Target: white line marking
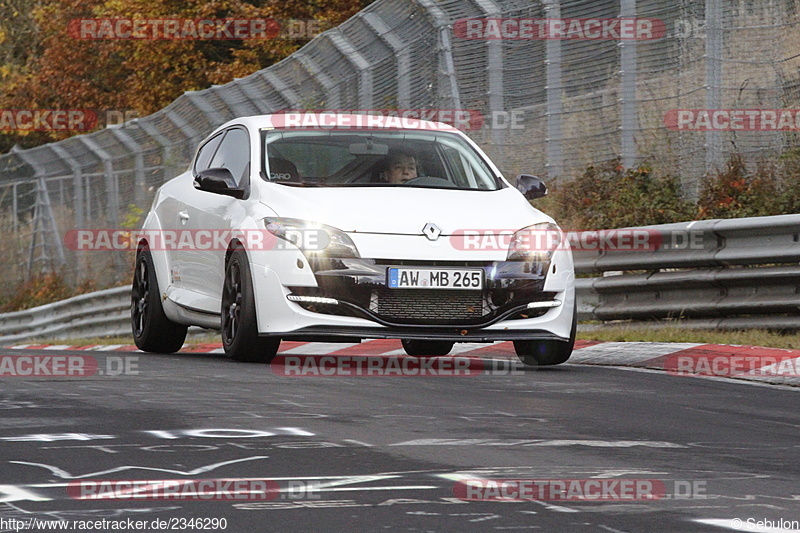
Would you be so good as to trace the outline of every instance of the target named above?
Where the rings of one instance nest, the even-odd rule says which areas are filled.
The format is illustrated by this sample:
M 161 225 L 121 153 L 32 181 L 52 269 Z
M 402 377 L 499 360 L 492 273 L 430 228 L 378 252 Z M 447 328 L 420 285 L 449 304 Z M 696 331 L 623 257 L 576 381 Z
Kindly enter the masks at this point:
M 601 344 L 590 346 L 574 352 L 569 361 L 573 363 L 596 363 L 609 364 L 613 363 L 626 364 L 631 364 L 663 356 L 702 345 L 695 343 L 657 343 L 635 342 L 607 342 Z
M 687 375 L 689 376 L 679 376 L 685 379 L 702 379 L 744 385 L 763 387 L 773 389 L 780 389 L 789 391 L 800 392 L 800 387 L 794 386 L 784 385 L 776 383 L 759 382 L 752 379 L 739 379 L 716 376 Z M 630 367 L 609 365 L 616 370 L 649 373 L 665 375 L 665 371 L 638 367 Z
M 495 345 L 500 343 L 456 343 L 450 353 L 453 355 L 473 351 L 477 349 L 484 348 Z
M 257 478 L 242 478 L 238 477 L 234 478 L 212 478 L 223 481 L 261 481 L 268 478 L 271 481 L 294 481 L 317 480 L 329 479 L 334 480 L 338 480 L 345 479 L 345 476 L 295 476 L 293 477 L 271 477 L 267 478 L 263 477 Z M 49 483 L 25 485 L 20 485 L 20 486 L 32 488 L 59 488 L 72 486 L 75 482 L 69 482 L 67 483 Z M 390 476 L 393 477 L 400 477 L 398 476 Z
M 414 440 L 391 444 L 389 446 L 536 446 L 549 447 L 572 446 L 582 446 L 608 448 L 625 448 L 638 447 L 661 448 L 688 448 L 684 445 L 661 441 L 648 441 L 620 440 L 616 441 L 596 440 L 562 439 L 540 440 L 469 439 L 417 439 Z
M 343 439 L 343 442 L 348 442 L 356 444 L 367 447 L 373 447 L 374 445 L 363 442 L 358 440 L 350 439 Z
M 155 471 L 185 476 L 190 476 L 211 471 L 223 466 L 268 458 L 268 456 L 256 456 L 254 457 L 239 459 L 217 463 L 197 468 L 193 470 L 185 471 L 139 466 L 124 466 L 102 471 L 94 472 L 82 475 L 75 476 L 66 471 L 54 466 L 45 464 L 22 461 L 9 461 L 9 463 L 36 466 L 47 469 L 54 475 L 62 479 L 79 479 L 119 472 L 131 470 L 140 470 Z
M 438 489 L 441 487 L 428 485 L 410 485 L 408 486 L 391 486 L 369 487 L 351 487 L 329 488 L 321 488 L 313 487 L 308 489 L 309 492 L 340 492 L 363 491 L 376 491 L 399 490 L 425 490 Z M 281 492 L 293 492 L 295 489 L 281 489 Z
M 329 343 L 313 342 L 281 352 L 279 353 L 282 355 L 292 354 L 307 355 L 323 355 L 346 349 L 358 345 L 353 343 Z
M 380 355 L 385 356 L 399 356 L 406 355 L 406 353 L 404 349 L 396 349 L 398 350 L 394 350 L 380 354 Z
M 108 345 L 97 349 L 96 351 L 112 351 L 126 346 L 128 345 Z

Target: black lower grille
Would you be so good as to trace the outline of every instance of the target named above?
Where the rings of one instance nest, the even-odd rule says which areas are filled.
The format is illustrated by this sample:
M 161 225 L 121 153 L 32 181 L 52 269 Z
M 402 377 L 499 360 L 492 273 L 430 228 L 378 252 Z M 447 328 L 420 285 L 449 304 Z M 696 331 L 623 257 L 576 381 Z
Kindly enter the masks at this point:
M 386 318 L 404 320 L 420 320 L 438 322 L 445 322 L 455 320 L 478 319 L 492 312 L 485 302 L 482 291 L 447 290 L 405 289 L 395 289 L 381 288 L 372 291 L 370 309 L 373 313 Z

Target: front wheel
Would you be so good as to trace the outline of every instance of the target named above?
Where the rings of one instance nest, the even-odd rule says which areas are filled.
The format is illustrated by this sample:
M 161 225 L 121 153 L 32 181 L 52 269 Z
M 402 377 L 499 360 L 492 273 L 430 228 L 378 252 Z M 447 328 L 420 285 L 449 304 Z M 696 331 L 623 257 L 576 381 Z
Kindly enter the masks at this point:
M 259 337 L 256 316 L 255 301 L 251 274 L 246 253 L 243 248 L 236 248 L 232 253 L 227 263 L 222 296 L 222 342 L 225 353 L 233 360 L 244 362 L 268 363 L 276 356 L 280 343 L 280 339 Z
M 141 351 L 157 353 L 173 353 L 178 351 L 182 346 L 187 333 L 187 326 L 174 323 L 167 318 L 163 309 L 154 265 L 151 253 L 146 246 L 137 251 L 134 276 L 131 292 L 131 324 L 135 344 Z
M 403 339 L 402 344 L 403 348 L 408 355 L 417 357 L 434 356 L 443 356 L 449 354 L 453 347 L 454 343 L 447 341 L 423 340 Z
M 518 357 L 525 365 L 532 366 L 551 366 L 561 364 L 567 361 L 570 357 L 574 348 L 577 329 L 577 309 L 574 307 L 571 331 L 568 342 L 550 340 L 532 341 L 522 340 L 513 342 L 515 350 Z

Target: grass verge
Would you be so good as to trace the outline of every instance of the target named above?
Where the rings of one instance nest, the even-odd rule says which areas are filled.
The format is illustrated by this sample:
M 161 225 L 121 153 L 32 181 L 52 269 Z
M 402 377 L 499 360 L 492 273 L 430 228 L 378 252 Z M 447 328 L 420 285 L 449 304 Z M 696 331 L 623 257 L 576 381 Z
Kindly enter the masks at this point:
M 717 330 L 691 330 L 683 328 L 668 328 L 653 330 L 643 328 L 613 327 L 578 332 L 578 339 L 617 342 L 671 342 L 759 346 L 786 349 L 800 349 L 800 335 L 794 333 L 786 334 L 762 330 L 723 331 Z

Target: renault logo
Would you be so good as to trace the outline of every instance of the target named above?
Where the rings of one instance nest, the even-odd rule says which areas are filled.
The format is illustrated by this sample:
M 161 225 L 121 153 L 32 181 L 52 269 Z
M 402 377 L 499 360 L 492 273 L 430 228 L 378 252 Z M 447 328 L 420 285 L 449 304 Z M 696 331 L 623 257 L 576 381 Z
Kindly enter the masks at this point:
M 425 225 L 423 229 L 422 228 L 423 233 L 429 240 L 434 241 L 438 239 L 441 236 L 442 232 L 440 228 L 434 224 L 429 222 Z

